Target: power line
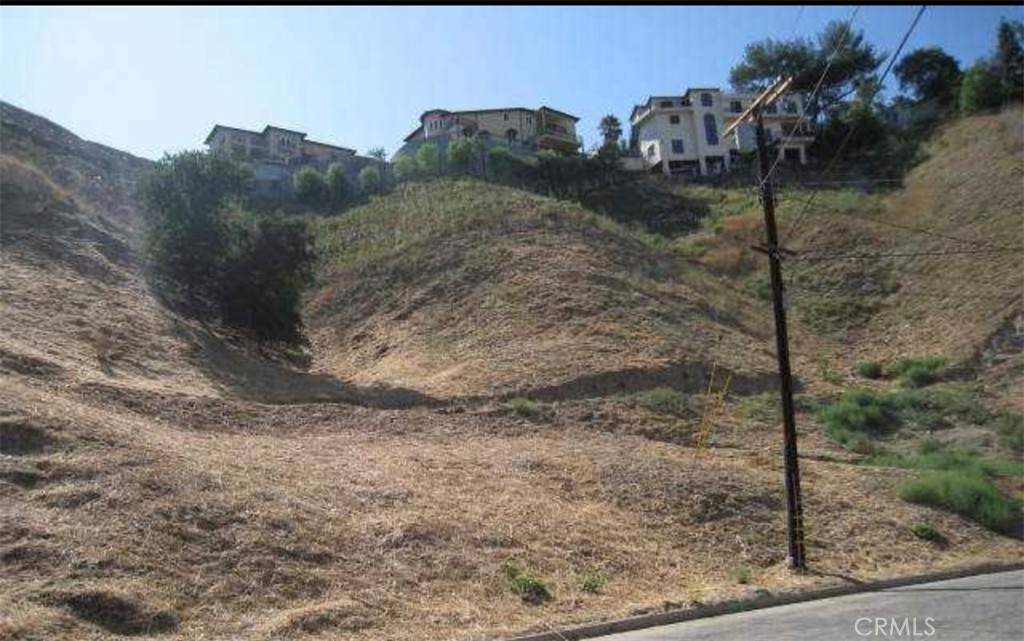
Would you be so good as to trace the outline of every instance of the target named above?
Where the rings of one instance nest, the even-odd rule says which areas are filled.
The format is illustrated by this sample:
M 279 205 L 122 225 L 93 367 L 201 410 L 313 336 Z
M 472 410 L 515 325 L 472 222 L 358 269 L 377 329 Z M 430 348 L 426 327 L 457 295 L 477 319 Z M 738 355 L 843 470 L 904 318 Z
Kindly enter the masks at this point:
M 1024 248 L 990 248 L 986 249 L 965 250 L 925 251 L 880 253 L 846 254 L 806 254 L 793 257 L 792 261 L 815 262 L 834 260 L 875 260 L 893 257 L 912 257 L 987 254 L 1015 252 L 1016 253 L 1024 253 Z
M 881 89 L 895 62 L 926 9 L 926 5 L 922 5 L 911 24 L 905 33 L 896 51 L 891 58 L 881 78 L 875 86 L 869 104 Z M 856 121 L 847 131 L 847 133 L 826 169 L 824 174 L 830 173 L 845 148 L 849 142 L 856 128 Z M 792 238 L 805 217 L 807 212 L 817 193 L 815 189 L 794 224 L 790 226 L 786 233 L 788 237 Z

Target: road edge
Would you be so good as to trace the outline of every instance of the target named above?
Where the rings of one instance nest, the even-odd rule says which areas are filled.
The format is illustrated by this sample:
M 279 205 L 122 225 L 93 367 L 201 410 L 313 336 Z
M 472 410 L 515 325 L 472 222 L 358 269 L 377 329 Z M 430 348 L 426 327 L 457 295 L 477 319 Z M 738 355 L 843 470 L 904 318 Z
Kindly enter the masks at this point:
M 735 613 L 762 609 L 822 599 L 938 581 L 1024 569 L 1024 561 L 1008 563 L 993 562 L 929 573 L 896 577 L 860 583 L 848 584 L 783 594 L 726 601 L 707 606 L 668 611 L 600 622 L 579 625 L 563 629 L 511 637 L 503 637 L 499 641 L 576 641 L 613 634 Z

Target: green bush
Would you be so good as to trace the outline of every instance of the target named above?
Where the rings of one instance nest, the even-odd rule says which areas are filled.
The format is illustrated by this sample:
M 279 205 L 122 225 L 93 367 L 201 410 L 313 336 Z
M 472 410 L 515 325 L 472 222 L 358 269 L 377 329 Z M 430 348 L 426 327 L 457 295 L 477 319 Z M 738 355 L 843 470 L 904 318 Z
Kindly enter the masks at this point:
M 352 197 L 352 188 L 346 175 L 345 167 L 340 163 L 331 163 L 328 168 L 325 177 L 326 188 L 329 200 L 332 206 L 340 207 L 347 203 Z
M 733 577 L 736 583 L 745 585 L 750 583 L 752 576 L 750 568 L 743 566 L 733 569 Z
M 661 387 L 651 390 L 640 397 L 640 404 L 645 407 L 654 411 L 677 416 L 683 416 L 690 410 L 685 396 L 676 390 L 666 387 Z
M 542 579 L 527 572 L 519 565 L 513 561 L 504 561 L 500 568 L 511 590 L 520 596 L 525 603 L 538 604 L 551 600 L 552 596 Z
M 436 144 L 422 144 L 416 152 L 416 162 L 418 163 L 419 169 L 422 173 L 428 176 L 435 176 L 439 174 L 439 151 Z
M 407 154 L 400 154 L 394 164 L 395 179 L 402 182 L 415 179 L 419 172 L 419 167 L 415 159 L 411 156 Z
M 540 406 L 532 401 L 522 397 L 515 397 L 508 401 L 507 406 L 515 416 L 529 420 L 538 420 L 543 418 L 543 412 Z
M 878 361 L 870 361 L 868 362 L 860 363 L 857 367 L 858 376 L 859 375 L 864 378 L 873 379 L 878 379 L 882 377 L 883 373 L 883 367 Z
M 306 166 L 298 170 L 293 177 L 294 189 L 297 197 L 300 202 L 312 206 L 318 206 L 323 204 L 326 200 L 328 192 L 324 179 L 313 167 Z
M 244 167 L 216 154 L 185 152 L 163 158 L 143 181 L 140 195 L 147 211 L 146 252 L 148 276 L 167 301 L 187 315 L 218 318 L 224 325 L 249 330 L 259 339 L 295 342 L 301 340 L 300 293 L 311 277 L 312 251 L 304 221 L 280 216 L 260 216 L 244 210 L 239 197 L 245 191 L 250 174 Z
M 1003 95 L 1003 90 L 999 74 L 985 61 L 978 61 L 967 70 L 962 79 L 959 100 L 960 108 L 963 113 L 968 115 L 996 109 L 1000 107 Z
M 947 363 L 946 358 L 929 356 L 927 357 L 906 357 L 898 360 L 887 368 L 885 372 L 887 376 L 900 379 L 903 385 L 909 387 L 923 387 L 939 381 L 944 376 Z
M 1000 445 L 1019 453 L 1024 452 L 1024 415 L 1017 413 L 1000 413 L 991 421 L 995 429 Z
M 909 528 L 914 535 L 921 539 L 937 543 L 944 543 L 946 540 L 944 536 L 934 527 L 926 523 L 916 523 Z
M 900 487 L 900 497 L 910 502 L 941 508 L 971 519 L 997 532 L 1005 534 L 1016 534 L 1020 525 L 1020 505 L 1000 492 L 998 488 L 985 478 L 974 473 L 961 471 L 934 471 L 925 473 Z
M 364 194 L 371 194 L 375 193 L 380 189 L 381 183 L 381 176 L 380 171 L 376 166 L 369 165 L 362 168 L 359 174 L 360 187 Z
M 862 441 L 861 437 L 876 437 L 889 433 L 899 425 L 899 417 L 896 411 L 896 406 L 890 395 L 871 391 L 854 389 L 845 392 L 837 403 L 826 407 L 819 412 L 819 418 L 830 436 L 841 443 L 849 445 Z
M 580 585 L 580 589 L 585 592 L 593 594 L 597 594 L 607 582 L 606 578 L 599 574 L 587 574 L 583 576 Z
M 473 141 L 466 139 L 460 139 L 450 143 L 448 149 L 448 171 L 453 174 L 464 174 L 470 171 L 476 151 Z

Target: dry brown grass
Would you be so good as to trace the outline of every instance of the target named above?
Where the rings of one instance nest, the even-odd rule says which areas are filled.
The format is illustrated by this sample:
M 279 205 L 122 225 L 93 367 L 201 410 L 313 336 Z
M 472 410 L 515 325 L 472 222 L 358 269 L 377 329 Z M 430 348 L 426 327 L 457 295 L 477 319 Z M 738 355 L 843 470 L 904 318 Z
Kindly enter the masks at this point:
M 128 235 L 83 203 L 62 197 L 29 162 L 1 160 L 4 216 L 13 211 L 25 224 L 3 227 L 0 413 L 0 639 L 108 639 L 147 633 L 166 639 L 481 639 L 726 599 L 996 560 L 1021 561 L 1023 545 L 949 513 L 900 502 L 895 489 L 910 471 L 855 466 L 801 413 L 800 429 L 810 574 L 796 577 L 784 569 L 784 515 L 777 424 L 746 418 L 740 410 L 744 395 L 773 388 L 765 306 L 704 270 L 685 266 L 573 208 L 497 190 L 466 200 L 466 208 L 494 212 L 513 234 L 497 236 L 484 220 L 465 236 L 431 227 L 413 262 L 403 262 L 402 246 L 341 269 L 313 302 L 319 375 L 257 358 L 238 343 L 166 313 L 145 290 Z M 726 411 L 711 425 L 710 448 L 692 448 L 702 403 L 670 416 L 613 392 L 667 385 L 702 391 L 712 362 L 737 374 Z M 499 568 L 510 559 L 546 582 L 554 599 L 531 606 L 510 589 Z M 517 418 L 494 395 L 470 400 L 462 395 L 510 392 L 530 388 L 544 407 L 540 421 Z M 836 392 L 802 350 L 796 356 L 798 374 L 812 395 Z M 949 540 L 945 548 L 918 539 L 908 529 L 916 522 L 929 522 Z M 799 327 L 794 342 L 816 354 L 836 343 Z M 597 594 L 580 589 L 581 578 L 596 573 L 608 580 Z M 404 386 L 457 398 L 440 405 Z M 751 568 L 751 583 L 739 586 L 733 574 L 739 566 Z M 410 229 L 423 210 L 407 203 Z M 382 287 L 401 276 L 402 287 Z

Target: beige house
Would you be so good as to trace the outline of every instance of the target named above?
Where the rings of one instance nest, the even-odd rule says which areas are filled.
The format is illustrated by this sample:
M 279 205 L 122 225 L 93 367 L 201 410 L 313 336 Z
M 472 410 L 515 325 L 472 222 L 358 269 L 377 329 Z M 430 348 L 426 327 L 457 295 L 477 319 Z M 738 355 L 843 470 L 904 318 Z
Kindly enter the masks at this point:
M 215 125 L 204 142 L 213 151 L 225 151 L 237 158 L 255 162 L 266 162 L 288 164 L 323 164 L 351 159 L 355 156 L 355 150 L 306 139 L 305 133 L 268 125 L 260 132 L 219 125 Z
M 624 166 L 629 169 L 659 172 L 669 175 L 713 175 L 730 169 L 734 160 L 741 154 L 755 150 L 754 124 L 742 123 L 726 140 L 720 133 L 748 108 L 757 95 L 725 92 L 717 88 L 690 88 L 682 96 L 650 96 L 645 104 L 635 106 L 629 119 L 632 125 L 631 146 L 635 153 L 625 161 Z M 815 138 L 807 122 L 799 122 L 804 106 L 802 94 L 786 94 L 765 110 L 764 119 L 768 143 L 779 142 L 778 153 L 784 161 L 805 164 L 807 160 L 807 149 Z
M 576 133 L 576 122 L 580 119 L 570 114 L 543 106 L 538 109 L 515 107 L 460 111 L 435 109 L 424 112 L 420 117 L 420 125 L 404 139 L 407 147 L 414 147 L 426 140 L 435 139 L 442 141 L 476 138 L 507 144 L 510 148 L 531 151 L 547 149 L 565 153 L 576 153 L 581 144 Z

